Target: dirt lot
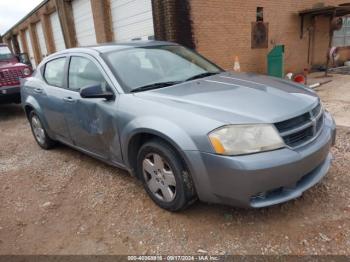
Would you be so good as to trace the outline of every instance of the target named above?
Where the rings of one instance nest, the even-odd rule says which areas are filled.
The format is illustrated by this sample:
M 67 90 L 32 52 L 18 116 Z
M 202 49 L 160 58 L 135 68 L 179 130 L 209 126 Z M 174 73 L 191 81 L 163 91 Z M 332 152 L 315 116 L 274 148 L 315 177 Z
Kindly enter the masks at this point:
M 328 109 L 333 112 L 339 125 L 337 146 L 333 150 L 335 161 L 327 177 L 318 185 L 306 193 L 299 199 L 280 206 L 259 210 L 243 210 L 220 206 L 197 203 L 185 212 L 174 214 L 161 210 L 147 197 L 140 184 L 125 172 L 111 167 L 61 145 L 52 151 L 42 151 L 35 143 L 24 115 L 19 105 L 0 106 L 0 254 L 185 254 L 195 254 L 206 251 L 213 254 L 350 254 L 350 91 L 350 77 L 339 76 L 333 82 L 319 88 L 319 92 Z

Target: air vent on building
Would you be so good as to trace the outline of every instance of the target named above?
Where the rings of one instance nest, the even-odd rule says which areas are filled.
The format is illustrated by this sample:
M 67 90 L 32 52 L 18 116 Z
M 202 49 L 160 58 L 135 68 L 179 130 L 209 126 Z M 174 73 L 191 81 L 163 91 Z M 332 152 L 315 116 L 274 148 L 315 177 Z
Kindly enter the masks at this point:
M 263 48 L 268 48 L 268 23 L 260 22 L 252 22 L 251 44 L 251 46 L 252 49 Z

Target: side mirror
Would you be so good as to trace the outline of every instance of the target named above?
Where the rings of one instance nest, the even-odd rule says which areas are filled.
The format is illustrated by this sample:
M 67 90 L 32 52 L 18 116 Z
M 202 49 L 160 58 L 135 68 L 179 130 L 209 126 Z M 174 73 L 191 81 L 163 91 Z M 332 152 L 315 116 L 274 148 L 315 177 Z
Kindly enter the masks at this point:
M 94 85 L 90 86 L 87 86 L 81 89 L 80 92 L 80 96 L 83 98 L 103 98 L 107 100 L 111 100 L 114 99 L 114 94 L 111 92 L 107 91 L 107 92 L 102 89 L 101 85 Z

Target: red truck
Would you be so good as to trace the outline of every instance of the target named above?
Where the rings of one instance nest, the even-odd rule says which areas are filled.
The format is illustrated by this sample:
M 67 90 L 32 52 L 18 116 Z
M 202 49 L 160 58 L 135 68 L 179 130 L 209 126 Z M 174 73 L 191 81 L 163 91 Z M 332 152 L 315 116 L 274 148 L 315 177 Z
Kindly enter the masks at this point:
M 30 65 L 20 62 L 26 59 L 22 59 L 27 55 L 25 54 L 21 54 L 18 56 L 14 55 L 6 44 L 0 43 L 0 103 L 20 103 L 20 78 L 24 78 L 28 77 L 32 75 L 33 71 Z

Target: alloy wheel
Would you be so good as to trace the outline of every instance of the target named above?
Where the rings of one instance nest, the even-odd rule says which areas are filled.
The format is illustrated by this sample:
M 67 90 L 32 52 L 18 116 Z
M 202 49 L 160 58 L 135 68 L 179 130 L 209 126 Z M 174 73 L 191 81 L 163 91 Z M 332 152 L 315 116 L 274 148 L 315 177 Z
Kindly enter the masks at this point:
M 45 144 L 45 140 L 46 138 L 45 132 L 39 119 L 36 115 L 34 115 L 31 121 L 33 130 L 35 137 L 40 144 Z

